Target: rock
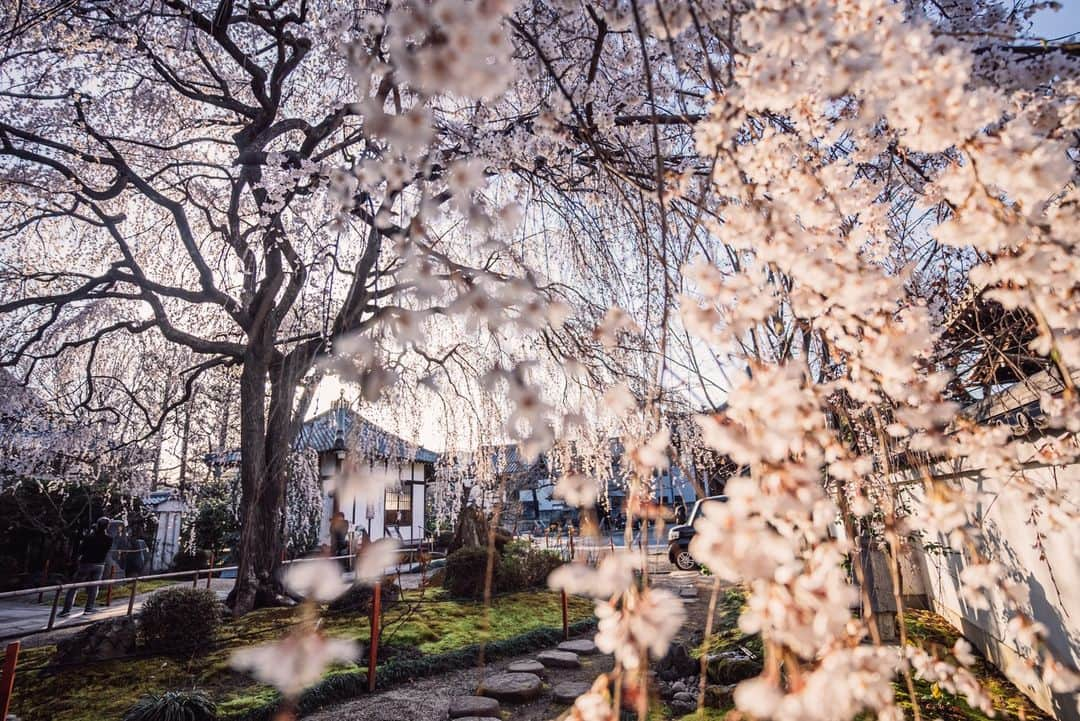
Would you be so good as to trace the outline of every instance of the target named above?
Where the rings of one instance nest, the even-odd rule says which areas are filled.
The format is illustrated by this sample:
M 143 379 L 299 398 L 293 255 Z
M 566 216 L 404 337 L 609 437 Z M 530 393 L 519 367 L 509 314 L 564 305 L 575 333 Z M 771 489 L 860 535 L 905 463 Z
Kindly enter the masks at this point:
M 697 709 L 696 702 L 690 702 L 673 700 L 669 705 L 673 713 L 673 715 L 677 717 L 693 713 Z
M 720 709 L 732 707 L 734 705 L 733 696 L 735 685 L 708 685 L 705 691 L 705 705 L 710 708 Z
M 469 717 L 460 717 L 454 721 L 502 721 L 500 717 L 481 717 L 471 716 Z
M 553 694 L 555 701 L 565 704 L 571 704 L 580 696 L 588 692 L 592 684 L 585 682 L 564 682 L 555 685 L 553 689 Z
M 661 699 L 666 701 L 671 699 L 674 695 L 675 692 L 672 686 L 661 680 L 658 684 L 658 694 Z
M 513 703 L 524 703 L 534 700 L 540 695 L 542 688 L 542 681 L 537 675 L 529 673 L 498 673 L 484 679 L 481 683 L 480 694 L 501 701 Z
M 512 673 L 532 673 L 543 677 L 546 670 L 545 666 L 540 662 L 533 660 L 522 660 L 513 663 L 508 666 L 506 670 Z
M 449 707 L 449 717 L 453 719 L 475 717 L 499 717 L 499 700 L 482 696 L 459 696 L 451 699 Z
M 677 702 L 690 703 L 696 703 L 696 699 L 694 695 L 686 691 L 682 691 L 675 694 L 673 700 Z
M 676 693 L 683 692 L 687 690 L 686 684 L 682 681 L 675 681 L 671 686 L 673 692 Z
M 575 653 L 579 655 L 594 655 L 600 652 L 593 640 L 585 639 L 580 639 L 561 642 L 556 649 L 564 651 Z
M 698 589 L 694 586 L 686 586 L 681 588 L 679 592 L 679 596 L 683 598 L 697 598 L 698 594 Z
M 130 654 L 136 650 L 136 626 L 135 621 L 126 617 L 119 617 L 94 623 L 70 637 L 58 641 L 56 652 L 49 664 L 78 663 L 111 659 Z
M 576 668 L 580 667 L 580 660 L 577 654 L 567 651 L 551 650 L 541 652 L 537 655 L 536 660 L 548 668 Z
M 726 685 L 734 684 L 757 675 L 761 673 L 762 665 L 759 661 L 737 652 L 726 652 L 708 657 L 707 672 L 708 681 L 713 684 Z
M 691 656 L 684 645 L 676 643 L 672 645 L 667 654 L 657 662 L 656 673 L 660 679 L 671 682 L 694 674 L 699 669 L 699 662 Z

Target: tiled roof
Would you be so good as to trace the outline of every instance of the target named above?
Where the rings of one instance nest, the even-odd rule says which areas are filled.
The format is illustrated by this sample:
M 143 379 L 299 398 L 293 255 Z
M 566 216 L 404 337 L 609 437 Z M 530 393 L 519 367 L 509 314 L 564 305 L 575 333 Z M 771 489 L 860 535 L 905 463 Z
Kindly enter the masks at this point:
M 435 463 L 438 459 L 438 454 L 421 446 L 413 444 L 365 419 L 354 411 L 341 405 L 335 407 L 309 420 L 302 425 L 294 447 L 298 450 L 332 451 L 338 447 L 339 435 L 344 448 L 359 451 L 366 456 L 379 459 L 410 460 L 425 463 Z M 232 466 L 240 462 L 240 451 L 235 449 L 224 453 L 207 456 L 206 461 L 212 465 Z
M 320 452 L 335 450 L 340 439 L 346 448 L 359 451 L 370 456 L 383 459 L 414 460 L 420 462 L 434 463 L 438 457 L 436 453 L 406 440 L 370 422 L 349 408 L 339 406 L 314 417 L 302 425 L 296 444 L 297 449 L 310 449 Z

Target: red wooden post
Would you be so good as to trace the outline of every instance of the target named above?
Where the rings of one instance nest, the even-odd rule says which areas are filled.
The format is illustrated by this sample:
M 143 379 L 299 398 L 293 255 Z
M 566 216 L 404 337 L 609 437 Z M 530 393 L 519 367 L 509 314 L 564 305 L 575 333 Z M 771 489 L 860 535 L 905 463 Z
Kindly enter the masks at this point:
M 215 552 L 211 551 L 209 562 L 209 568 L 206 581 L 206 589 L 210 589 L 212 576 L 215 563 Z
M 48 577 L 50 566 L 50 559 L 48 557 L 45 561 L 44 568 L 42 574 L 42 586 L 48 582 Z M 37 603 L 41 603 L 43 599 L 43 595 L 44 591 L 40 591 L 38 595 Z
M 563 628 L 563 640 L 569 640 L 568 609 L 568 598 L 565 589 L 561 593 L 562 624 Z
M 127 615 L 128 617 L 132 616 L 133 611 L 133 607 L 135 599 L 138 579 L 137 575 L 132 581 L 131 589 L 128 606 Z
M 376 582 L 373 589 L 373 594 L 369 651 L 368 684 L 368 691 L 372 693 L 375 689 L 379 634 L 381 623 L 381 582 Z
M 7 645 L 2 670 L 0 670 L 0 719 L 7 719 L 12 695 L 16 666 L 20 648 L 20 641 L 15 641 Z
M 106 586 L 106 593 L 105 606 L 109 606 L 111 603 L 113 591 L 113 586 L 111 583 Z M 115 567 L 110 563 L 108 579 L 110 582 L 113 578 L 115 573 Z

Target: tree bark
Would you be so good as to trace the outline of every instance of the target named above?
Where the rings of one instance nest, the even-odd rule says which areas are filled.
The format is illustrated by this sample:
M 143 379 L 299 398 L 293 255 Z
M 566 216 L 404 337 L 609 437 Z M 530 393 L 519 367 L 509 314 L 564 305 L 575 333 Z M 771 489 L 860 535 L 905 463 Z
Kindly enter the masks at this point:
M 278 577 L 286 544 L 284 522 L 288 460 L 294 438 L 292 415 L 297 385 L 308 366 L 292 355 L 268 363 L 257 358 L 245 359 L 241 379 L 241 530 L 237 582 L 228 599 L 234 614 L 241 615 L 255 608 L 293 603 Z

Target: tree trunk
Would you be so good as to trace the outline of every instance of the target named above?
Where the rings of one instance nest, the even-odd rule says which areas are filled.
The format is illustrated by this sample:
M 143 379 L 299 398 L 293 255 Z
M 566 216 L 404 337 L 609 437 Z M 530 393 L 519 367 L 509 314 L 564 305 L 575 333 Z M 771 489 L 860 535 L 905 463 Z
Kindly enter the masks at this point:
M 288 460 L 293 440 L 291 419 L 296 388 L 302 369 L 287 358 L 273 363 L 245 360 L 241 377 L 241 528 L 237 582 L 228 599 L 235 615 L 241 615 L 255 608 L 292 603 L 281 583 L 278 573 L 285 548 L 284 522 Z M 269 403 L 265 402 L 269 384 Z

